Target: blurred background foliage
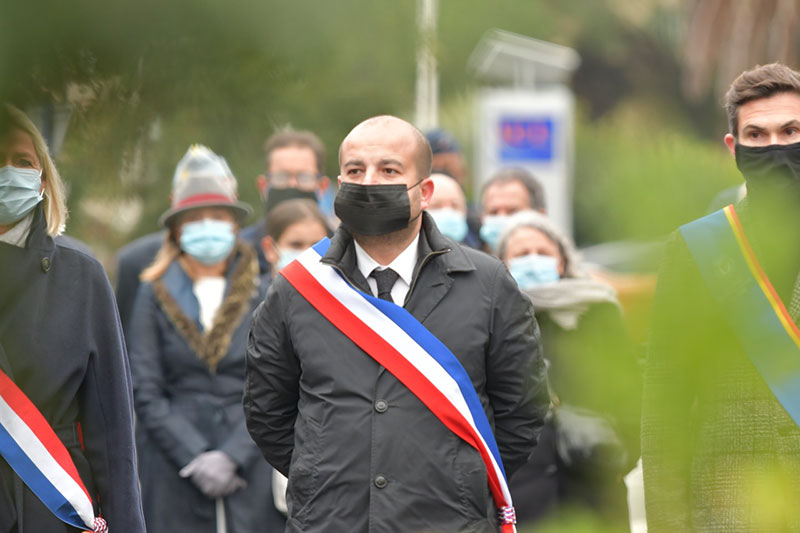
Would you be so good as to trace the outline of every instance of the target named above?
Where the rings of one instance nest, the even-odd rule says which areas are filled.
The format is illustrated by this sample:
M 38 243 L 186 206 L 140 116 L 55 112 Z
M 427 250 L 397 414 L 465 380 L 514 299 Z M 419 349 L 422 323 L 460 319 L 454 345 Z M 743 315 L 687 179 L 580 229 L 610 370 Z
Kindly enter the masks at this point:
M 106 263 L 117 246 L 157 227 L 156 218 L 167 206 L 173 167 L 191 143 L 204 143 L 226 157 L 239 179 L 242 198 L 258 205 L 254 178 L 263 171 L 262 141 L 276 128 L 286 125 L 316 131 L 328 146 L 327 172 L 335 177 L 337 144 L 355 123 L 372 114 L 387 113 L 413 117 L 417 36 L 415 1 L 336 0 L 297 0 L 290 2 L 243 0 L 100 1 L 4 0 L 0 49 L 0 97 L 23 107 L 67 103 L 73 110 L 57 163 L 70 188 L 71 218 L 67 232 L 90 243 Z M 472 95 L 480 85 L 467 68 L 467 59 L 486 30 L 498 28 L 576 48 L 583 61 L 572 81 L 578 104 L 575 189 L 576 238 L 582 245 L 612 240 L 654 238 L 703 213 L 716 191 L 741 181 L 720 140 L 727 129 L 721 107 L 721 92 L 735 74 L 754 63 L 780 59 L 792 63 L 796 54 L 794 2 L 782 0 L 743 2 L 656 0 L 547 1 L 543 0 L 440 0 L 436 47 L 440 76 L 441 123 L 472 150 Z M 743 35 L 762 36 L 768 28 L 763 46 L 741 41 Z M 749 27 L 741 12 L 758 4 Z M 768 30 L 779 25 L 778 36 Z

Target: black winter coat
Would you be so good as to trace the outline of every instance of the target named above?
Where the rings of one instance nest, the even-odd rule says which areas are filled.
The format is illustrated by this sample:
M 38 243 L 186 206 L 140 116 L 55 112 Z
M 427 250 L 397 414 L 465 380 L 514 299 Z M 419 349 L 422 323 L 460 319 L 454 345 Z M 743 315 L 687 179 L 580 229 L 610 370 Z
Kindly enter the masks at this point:
M 521 468 L 510 484 L 519 523 L 534 523 L 552 513 L 581 511 L 594 513 L 607 524 L 628 526 L 626 491 L 621 476 L 632 467 L 639 455 L 639 427 L 641 382 L 632 344 L 627 337 L 618 305 L 610 302 L 595 302 L 588 306 L 574 329 L 566 329 L 553 320 L 547 311 L 535 313 L 542 332 L 542 345 L 550 364 L 548 374 L 553 392 L 561 404 L 599 414 L 611 422 L 625 446 L 628 464 L 607 464 L 591 462 L 591 467 L 608 466 L 591 472 L 575 466 L 569 467 L 558 455 L 556 446 L 557 432 L 555 419 L 551 419 L 544 428 L 540 442 L 528 463 Z
M 263 283 L 260 287 L 256 254 L 248 244 L 241 244 L 236 259 L 229 269 L 225 297 L 215 317 L 215 327 L 205 332 L 199 321 L 199 310 L 192 283 L 176 260 L 158 281 L 141 285 L 134 309 L 130 344 L 136 408 L 138 419 L 137 432 L 144 507 L 149 533 L 185 531 L 195 533 L 214 533 L 216 521 L 215 501 L 208 499 L 189 479 L 180 477 L 178 471 L 203 451 L 221 450 L 238 464 L 238 473 L 249 485 L 225 499 L 227 531 L 231 533 L 271 533 L 283 530 L 284 520 L 274 507 L 271 486 L 272 471 L 246 430 L 241 404 L 245 365 L 245 345 L 253 310 L 264 296 Z
M 65 444 L 99 512 L 107 521 L 111 531 L 136 533 L 145 532 L 137 477 L 133 435 L 133 415 L 130 374 L 116 306 L 109 283 L 100 263 L 79 251 L 58 245 L 47 235 L 41 208 L 37 209 L 25 249 L 0 242 L 0 366 L 29 397 Z M 78 531 L 58 520 L 19 480 L 4 460 L 0 457 L 0 532 L 33 533 Z
M 459 531 L 497 531 L 498 524 L 487 482 L 487 471 L 477 451 L 450 431 L 400 382 L 329 323 L 279 274 L 255 316 L 249 341 L 244 405 L 249 430 L 271 464 L 289 477 L 287 531 Z M 548 406 L 543 362 L 538 349 L 538 330 L 530 303 L 520 292 L 502 263 L 483 253 L 459 245 L 441 235 L 426 212 L 419 241 L 419 258 L 405 308 L 452 351 L 470 376 L 493 429 L 508 476 L 529 458 Z M 368 284 L 358 271 L 352 236 L 340 227 L 322 261 L 335 266 L 361 290 L 369 292 Z

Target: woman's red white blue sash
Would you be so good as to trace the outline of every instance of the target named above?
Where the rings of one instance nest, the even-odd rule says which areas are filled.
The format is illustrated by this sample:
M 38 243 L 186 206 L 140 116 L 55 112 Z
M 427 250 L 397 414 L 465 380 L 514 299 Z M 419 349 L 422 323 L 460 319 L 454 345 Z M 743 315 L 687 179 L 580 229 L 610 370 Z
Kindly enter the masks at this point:
M 66 448 L 49 424 L 25 393 L 0 369 L 0 453 L 28 488 L 62 521 L 83 531 L 108 531 L 104 519 L 95 516 L 91 499 Z
M 490 424 L 467 372 L 452 352 L 405 309 L 393 303 L 376 298 L 353 287 L 334 268 L 319 261 L 330 245 L 330 241 L 326 238 L 304 252 L 280 272 L 299 293 L 332 324 L 406 386 L 448 428 L 478 451 L 487 468 L 490 489 L 497 508 L 503 533 L 516 532 L 514 511 L 501 459 Z
M 734 207 L 730 205 L 724 209 L 681 227 L 680 231 L 703 278 L 753 364 L 780 403 L 796 423 L 800 427 L 800 332 L 760 265 L 746 236 Z

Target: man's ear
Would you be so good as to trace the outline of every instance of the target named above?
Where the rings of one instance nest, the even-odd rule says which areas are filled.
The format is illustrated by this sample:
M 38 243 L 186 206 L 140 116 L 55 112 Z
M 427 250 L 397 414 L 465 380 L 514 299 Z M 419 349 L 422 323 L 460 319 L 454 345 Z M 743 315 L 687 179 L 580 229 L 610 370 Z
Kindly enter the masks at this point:
M 421 209 L 426 209 L 429 205 L 433 195 L 434 189 L 434 185 L 433 180 L 429 177 L 420 182 L 421 202 Z
M 727 147 L 732 156 L 735 158 L 735 148 L 736 140 L 734 136 L 729 133 L 725 135 L 724 140 L 725 144 Z
M 270 264 L 276 265 L 278 261 L 278 255 L 276 247 L 273 238 L 270 236 L 264 236 L 261 241 L 261 246 L 265 257 Z
M 268 182 L 266 176 L 262 174 L 256 178 L 256 185 L 260 195 L 262 201 L 266 201 L 267 194 Z
M 340 188 L 342 184 L 342 179 L 341 175 L 338 175 L 337 178 L 337 184 Z

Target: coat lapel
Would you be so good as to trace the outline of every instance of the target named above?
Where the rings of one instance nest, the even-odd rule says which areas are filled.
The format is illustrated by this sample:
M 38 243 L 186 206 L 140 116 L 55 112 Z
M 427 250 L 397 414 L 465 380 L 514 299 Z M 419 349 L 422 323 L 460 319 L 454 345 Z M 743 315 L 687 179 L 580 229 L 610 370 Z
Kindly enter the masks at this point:
M 55 245 L 53 240 L 45 232 L 42 210 L 38 207 L 34 217 L 25 249 L 6 243 L 0 243 L 0 276 L 3 280 L 0 284 L 0 338 L 9 323 L 10 319 L 26 301 L 26 295 L 27 291 L 39 286 L 38 280 L 39 276 L 47 275 L 51 268 L 54 259 Z

